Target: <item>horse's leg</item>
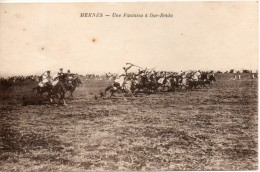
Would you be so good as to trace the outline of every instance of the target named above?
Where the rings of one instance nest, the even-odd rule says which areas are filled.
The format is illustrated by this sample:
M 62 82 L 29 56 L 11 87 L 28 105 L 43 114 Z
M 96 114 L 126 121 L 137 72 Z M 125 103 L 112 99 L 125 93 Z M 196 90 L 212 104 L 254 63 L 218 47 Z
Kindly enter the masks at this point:
M 72 90 L 70 90 L 70 94 L 68 98 L 72 100 L 73 99 Z
M 187 87 L 183 84 L 180 84 L 179 89 L 179 91 L 183 92 L 183 86 L 185 90 L 186 88 Z
M 192 89 L 196 89 L 196 84 L 192 82 L 189 82 L 188 87 Z
M 32 88 L 32 92 L 36 91 L 34 90 L 37 89 L 37 87 L 33 87 L 35 88 Z
M 153 86 L 151 85 L 149 85 L 148 89 L 149 87 L 149 95 L 153 93 Z
M 37 86 L 36 89 L 36 97 L 42 97 L 42 93 L 43 95 L 41 87 Z
M 51 102 L 55 103 L 55 97 L 58 101 L 60 98 L 57 92 L 55 93 L 56 92 L 52 93 L 51 98 L 54 100 Z
M 178 91 L 182 91 L 183 85 L 181 83 L 178 88 Z
M 188 89 L 188 91 L 192 91 L 194 86 L 194 90 L 196 87 L 196 83 L 190 82 L 187 87 Z
M 136 98 L 131 91 L 132 90 L 126 89 L 127 92 L 131 94 L 133 98 Z
M 188 91 L 187 90 L 188 86 L 187 85 L 183 85 L 182 88 L 182 92 Z M 184 87 L 184 88 L 183 89 L 183 87 Z
M 150 95 L 151 93 L 151 86 L 149 85 L 147 85 L 147 95 Z
M 176 92 L 176 84 L 172 85 L 172 89 L 171 87 L 172 91 L 172 92 Z
M 188 87 L 190 86 L 185 85 L 181 86 L 185 88 L 183 89 L 184 88 L 180 89 L 183 91 L 181 92 L 187 92 L 188 91 Z
M 127 88 L 125 88 L 124 93 L 125 91 L 125 95 L 123 95 L 123 99 L 126 100 L 127 100 L 125 97 L 126 94 L 131 94 L 133 98 L 136 98 L 131 91 L 132 90 L 130 90 Z
M 176 82 L 172 87 L 173 92 L 176 92 L 177 87 Z
M 36 88 L 35 86 L 32 90 L 33 94 L 36 89 L 36 97 L 38 97 L 38 85 Z
M 73 95 L 73 91 L 70 92 L 71 96 L 72 101 L 74 99 Z
M 64 106 L 68 106 L 67 105 L 65 101 L 65 93 L 63 92 L 62 91 L 59 102 L 63 101 L 62 102 Z
M 144 87 L 144 92 L 147 96 L 149 93 L 149 88 L 145 86 Z
M 109 98 L 111 98 L 114 94 L 115 90 L 113 89 L 111 89 L 110 92 L 111 93 Z
M 169 92 L 174 92 L 174 85 L 171 83 L 169 87 Z
M 204 81 L 202 84 L 203 88 L 207 88 L 206 83 Z
M 150 87 L 151 87 L 151 93 L 153 94 L 154 93 L 156 88 L 155 89 L 155 84 L 153 82 Z
M 149 85 L 147 86 L 148 90 L 148 93 L 149 95 L 152 94 L 152 89 L 151 85 Z
M 178 91 L 180 91 L 182 87 L 182 84 L 180 82 L 178 85 Z
M 172 91 L 172 87 L 171 86 L 167 86 L 168 90 L 167 88 L 167 91 L 170 92 Z
M 206 81 L 202 84 L 204 84 L 204 87 L 208 89 L 207 85 L 211 86 L 209 85 L 211 84 L 207 81 Z
M 139 89 L 137 88 L 136 87 L 133 91 L 133 94 L 136 95 L 139 93 Z
M 39 86 L 36 90 L 36 95 L 38 103 L 41 104 L 43 101 L 43 94 L 41 90 L 40 91 L 40 87 Z
M 43 96 L 44 92 L 42 88 L 40 86 L 39 89 L 39 96 L 42 101 L 44 98 Z
M 192 84 L 187 86 L 186 87 L 186 91 L 188 91 L 188 92 L 193 90 L 194 85 Z
M 175 83 L 174 88 L 174 92 L 176 92 L 177 91 L 179 87 L 178 83 Z
M 163 91 L 165 91 L 166 86 L 164 84 L 163 87 Z
M 65 99 L 63 99 L 63 104 L 64 106 L 68 106 L 65 101 Z
M 197 89 L 201 88 L 201 84 L 200 81 L 197 81 L 196 86 L 196 88 L 199 88 Z
M 48 91 L 47 100 L 49 100 L 51 104 L 52 102 L 53 104 L 54 100 L 53 96 L 54 96 L 52 91 Z
M 72 87 L 72 89 L 70 91 L 70 96 L 72 100 L 74 99 L 73 94 L 74 90 L 75 92 L 76 87 Z
M 192 87 L 194 86 L 194 89 L 197 89 L 197 81 L 195 81 Z
M 105 95 L 106 93 L 106 92 L 112 89 L 114 87 L 112 86 L 108 86 L 105 90 Z
M 42 97 L 41 88 L 39 86 L 36 91 L 36 96 L 38 97 Z
M 65 101 L 65 92 L 62 92 L 61 95 L 61 99 L 59 100 L 63 100 L 63 105 L 66 106 L 67 106 L 66 102 Z
M 53 100 L 50 96 L 50 102 L 53 103 Z
M 158 84 L 156 88 L 156 92 L 160 92 L 160 87 L 162 86 Z
M 60 96 L 59 98 L 58 93 L 56 93 L 55 96 L 57 99 L 60 99 Z

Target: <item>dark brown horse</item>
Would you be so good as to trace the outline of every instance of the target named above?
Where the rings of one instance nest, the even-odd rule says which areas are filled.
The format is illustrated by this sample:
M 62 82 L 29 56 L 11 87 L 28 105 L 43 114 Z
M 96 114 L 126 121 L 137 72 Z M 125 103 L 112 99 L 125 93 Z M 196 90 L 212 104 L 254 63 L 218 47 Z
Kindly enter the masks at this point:
M 199 81 L 197 81 L 196 85 L 198 86 L 202 86 L 204 88 L 208 88 L 207 85 L 208 85 L 211 89 L 213 84 L 212 83 L 213 81 L 216 82 L 216 80 L 214 76 L 214 74 L 203 74 L 205 75 L 201 75 L 201 77 Z
M 73 93 L 76 89 L 78 87 L 81 85 L 82 85 L 82 83 L 79 77 L 78 76 L 74 76 L 76 77 L 73 77 L 73 79 L 65 85 L 65 86 L 68 92 L 69 90 L 70 94 L 69 98 L 73 99 Z
M 130 80 L 125 80 L 124 76 L 122 76 L 117 80 L 115 80 L 113 84 L 107 87 L 106 88 L 104 92 L 100 91 L 100 96 L 104 98 L 106 96 L 107 92 L 110 92 L 110 94 L 109 98 L 112 98 L 114 95 L 114 93 L 119 92 L 117 93 L 122 92 L 130 94 L 135 98 L 135 96 L 133 94 L 133 82 Z
M 65 101 L 65 93 L 67 92 L 68 82 L 68 77 L 66 75 L 62 75 L 57 78 L 57 81 L 53 82 L 56 83 L 53 85 L 49 83 L 45 84 L 47 85 L 43 87 L 38 86 L 34 88 L 33 87 L 33 91 L 37 90 L 36 95 L 38 97 L 43 98 L 43 94 L 45 93 L 49 93 L 47 95 L 47 99 L 51 102 L 53 102 L 54 99 L 57 98 L 60 100 L 58 101 L 63 103 L 63 105 L 67 106 L 67 105 Z

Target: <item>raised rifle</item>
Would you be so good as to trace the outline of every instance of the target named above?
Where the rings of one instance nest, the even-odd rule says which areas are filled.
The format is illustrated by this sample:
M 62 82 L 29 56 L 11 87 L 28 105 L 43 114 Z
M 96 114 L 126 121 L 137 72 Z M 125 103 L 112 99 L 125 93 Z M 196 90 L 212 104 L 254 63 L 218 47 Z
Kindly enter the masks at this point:
M 131 63 L 126 63 L 126 65 L 129 64 L 136 67 L 143 69 L 142 67 L 135 65 Z

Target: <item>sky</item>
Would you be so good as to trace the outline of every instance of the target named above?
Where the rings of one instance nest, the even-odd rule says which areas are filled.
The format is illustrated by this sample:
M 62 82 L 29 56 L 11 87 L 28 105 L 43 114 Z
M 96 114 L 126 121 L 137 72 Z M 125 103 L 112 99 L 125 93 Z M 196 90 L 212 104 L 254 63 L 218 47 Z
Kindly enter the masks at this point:
M 65 70 L 69 69 L 73 72 L 81 74 L 94 73 L 101 74 L 107 72 L 122 73 L 126 63 L 132 63 L 142 67 L 153 68 L 157 70 L 177 71 L 194 69 L 207 70 L 251 69 L 255 71 L 258 67 L 258 2 L 180 2 L 158 3 L 112 3 L 45 3 L 23 4 L 0 4 L 0 76 L 40 74 L 47 70 L 56 73 L 61 67 Z M 168 13 L 174 16 L 167 18 L 141 17 L 136 18 L 118 17 L 112 17 L 112 13 L 123 14 L 152 14 Z M 103 13 L 103 17 L 80 17 L 80 13 Z

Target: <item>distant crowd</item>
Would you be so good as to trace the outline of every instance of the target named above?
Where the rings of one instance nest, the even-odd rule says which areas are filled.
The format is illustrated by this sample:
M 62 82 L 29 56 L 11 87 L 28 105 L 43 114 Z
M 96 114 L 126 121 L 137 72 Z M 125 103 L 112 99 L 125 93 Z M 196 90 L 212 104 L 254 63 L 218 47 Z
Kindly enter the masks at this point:
M 41 75 L 32 75 L 22 76 L 22 75 L 7 77 L 8 78 L 0 77 L 0 83 L 1 85 L 6 84 L 19 83 L 27 81 L 41 82 L 44 78 L 48 78 L 52 80 L 58 75 L 62 73 L 74 75 L 74 73 L 71 73 L 68 69 L 67 72 L 63 72 L 63 68 L 60 68 L 59 72 L 56 73 L 51 75 L 51 71 L 46 71 Z M 122 75 L 126 74 L 129 75 L 127 73 L 129 69 L 135 66 L 129 63 L 124 68 L 123 66 L 123 71 L 121 75 L 116 73 L 113 73 L 109 72 L 102 75 L 92 74 L 86 74 L 85 76 L 86 80 L 95 80 L 99 81 L 104 80 L 109 80 L 113 81 L 114 80 Z M 147 69 L 143 69 L 139 68 L 140 69 L 133 73 L 138 73 L 142 72 L 146 74 L 154 74 L 162 76 L 166 76 L 176 74 L 187 73 L 187 70 L 186 72 L 180 71 L 181 72 L 163 71 L 156 71 Z M 231 73 L 236 74 L 238 75 L 234 75 L 235 80 L 236 78 L 240 79 L 240 73 L 254 73 L 256 74 L 252 75 L 253 78 L 257 77 L 257 71 L 253 72 L 252 70 L 236 70 L 232 69 L 229 71 L 224 72 L 218 71 L 202 71 L 205 73 Z M 47 77 L 50 76 L 52 77 Z
M 28 80 L 33 81 L 38 81 L 40 77 L 41 76 L 35 75 L 22 76 L 18 75 L 20 76 L 14 76 L 6 78 L 0 77 L 0 81 L 4 81 L 5 80 L 10 81 L 14 83 L 16 82 L 20 82 Z

